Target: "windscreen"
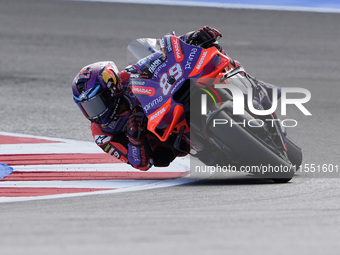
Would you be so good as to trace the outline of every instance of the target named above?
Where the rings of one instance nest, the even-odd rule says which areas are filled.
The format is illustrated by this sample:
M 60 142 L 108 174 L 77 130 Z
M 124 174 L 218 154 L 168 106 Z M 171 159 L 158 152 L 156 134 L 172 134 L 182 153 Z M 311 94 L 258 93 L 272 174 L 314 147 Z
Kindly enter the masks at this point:
M 137 62 L 139 60 L 150 55 L 151 54 L 160 51 L 159 40 L 151 38 L 141 38 L 133 41 L 128 45 L 127 50 L 127 60 L 129 64 L 133 64 Z

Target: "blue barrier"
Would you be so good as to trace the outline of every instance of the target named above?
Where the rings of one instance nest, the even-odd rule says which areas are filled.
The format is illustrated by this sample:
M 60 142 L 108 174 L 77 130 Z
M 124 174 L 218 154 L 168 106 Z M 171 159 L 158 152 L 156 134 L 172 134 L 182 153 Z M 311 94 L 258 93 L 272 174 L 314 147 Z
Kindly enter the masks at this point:
M 12 174 L 13 170 L 14 169 L 6 164 L 0 163 L 0 179 L 2 179 L 11 174 Z
M 236 0 L 183 0 L 185 1 L 177 0 L 168 0 L 168 2 L 175 2 L 179 3 L 183 2 L 202 3 L 211 3 L 228 4 L 235 5 L 264 6 L 270 6 L 293 7 L 300 7 L 323 8 L 334 8 L 339 9 L 340 7 L 340 1 L 338 0 L 298 0 L 300 1 L 292 0 L 240 0 L 234 1 Z

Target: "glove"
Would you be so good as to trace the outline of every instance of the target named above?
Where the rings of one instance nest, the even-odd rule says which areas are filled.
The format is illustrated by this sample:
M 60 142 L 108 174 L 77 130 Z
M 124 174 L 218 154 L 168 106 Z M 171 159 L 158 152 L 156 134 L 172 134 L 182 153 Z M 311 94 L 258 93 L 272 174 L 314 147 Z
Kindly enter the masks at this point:
M 130 143 L 128 145 L 128 160 L 129 162 L 133 167 L 138 169 L 144 171 L 148 170 L 153 164 L 153 160 L 151 156 L 151 150 L 148 144 L 149 143 L 145 143 L 137 146 Z
M 142 112 L 134 111 L 130 117 L 129 116 L 127 131 L 126 135 L 132 145 L 138 146 L 142 144 L 145 140 L 145 136 L 147 123 L 145 114 Z
M 222 35 L 217 29 L 208 27 L 209 26 L 205 26 L 201 28 L 193 33 L 189 38 L 189 44 L 195 45 L 197 46 L 201 46 L 209 42 L 213 42 L 217 40 L 220 37 L 222 37 Z
M 146 131 L 147 123 L 145 114 L 143 112 L 135 110 L 129 118 L 128 122 L 127 131 L 126 135 L 129 140 L 128 147 L 128 160 L 131 165 L 137 169 L 145 171 L 149 169 L 153 164 L 153 160 L 151 156 L 152 153 L 149 144 L 145 140 Z

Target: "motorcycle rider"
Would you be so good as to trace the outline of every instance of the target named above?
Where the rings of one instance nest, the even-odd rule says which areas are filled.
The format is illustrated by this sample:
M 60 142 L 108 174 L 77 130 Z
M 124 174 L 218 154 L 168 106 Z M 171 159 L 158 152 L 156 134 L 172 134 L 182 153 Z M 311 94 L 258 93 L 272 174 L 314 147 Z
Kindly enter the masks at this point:
M 91 130 L 95 141 L 106 153 L 110 154 L 140 170 L 148 170 L 152 165 L 157 166 L 168 166 L 176 157 L 186 155 L 185 153 L 175 150 L 172 145 L 174 142 L 174 137 L 170 136 L 167 142 L 162 142 L 154 135 L 147 131 L 147 119 L 135 96 L 131 92 L 129 86 L 129 80 L 130 76 L 139 72 L 133 65 L 120 72 L 114 63 L 110 61 L 104 61 L 91 64 L 84 67 L 76 76 L 73 81 L 72 86 L 74 100 L 86 118 L 91 121 Z M 203 47 L 204 48 L 215 47 L 221 51 L 223 51 L 216 40 L 223 35 L 217 29 L 204 26 L 196 31 L 190 32 L 180 37 L 180 39 L 189 44 Z

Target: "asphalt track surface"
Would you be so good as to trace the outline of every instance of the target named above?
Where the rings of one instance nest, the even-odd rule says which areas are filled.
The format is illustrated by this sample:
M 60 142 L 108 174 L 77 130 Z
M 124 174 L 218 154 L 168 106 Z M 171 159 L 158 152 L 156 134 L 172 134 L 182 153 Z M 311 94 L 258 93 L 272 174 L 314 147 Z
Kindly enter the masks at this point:
M 240 61 L 249 72 L 264 80 L 281 86 L 302 87 L 311 91 L 312 99 L 306 106 L 314 116 L 308 118 L 293 109 L 288 111 L 289 117 L 298 120 L 298 127 L 289 129 L 290 136 L 303 147 L 305 164 L 340 164 L 339 144 L 340 76 L 339 68 L 340 54 L 340 14 L 216 9 L 93 3 L 43 1 L 1 1 L 0 3 L 0 96 L 1 131 L 92 141 L 89 125 L 72 101 L 70 82 L 83 65 L 100 60 L 114 60 L 121 69 L 126 65 L 126 45 L 133 39 L 140 37 L 159 37 L 174 30 L 181 34 L 207 24 L 219 29 L 224 36 L 220 43 L 232 57 Z M 302 173 L 295 176 L 291 183 L 278 185 L 245 177 L 216 176 L 208 180 L 182 186 L 145 191 L 86 197 L 0 204 L 0 240 L 1 254 L 156 254 L 278 254 L 338 254 L 340 247 L 340 182 L 338 178 L 310 178 L 308 174 Z

